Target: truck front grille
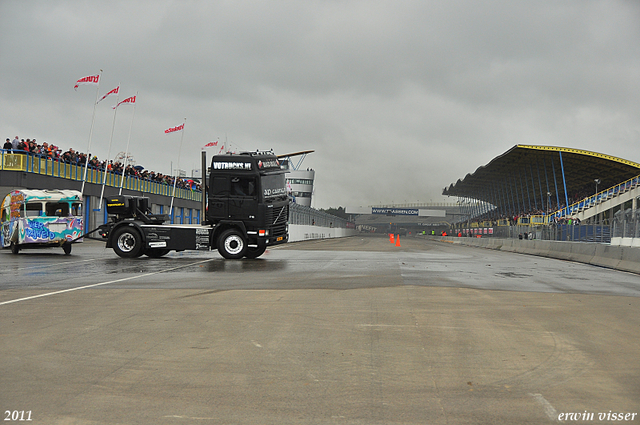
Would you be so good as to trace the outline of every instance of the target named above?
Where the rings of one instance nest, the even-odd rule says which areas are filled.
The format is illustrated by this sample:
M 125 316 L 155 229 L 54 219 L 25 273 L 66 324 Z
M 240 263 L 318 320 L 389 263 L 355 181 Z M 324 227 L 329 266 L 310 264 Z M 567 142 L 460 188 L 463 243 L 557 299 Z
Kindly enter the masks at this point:
M 275 237 L 280 236 L 286 235 L 287 233 L 287 225 L 285 224 L 278 224 L 280 225 L 273 226 L 271 229 L 271 235 Z
M 289 205 L 284 205 L 280 207 L 267 208 L 265 220 L 265 224 L 269 227 L 278 227 L 287 223 L 288 219 L 289 211 Z

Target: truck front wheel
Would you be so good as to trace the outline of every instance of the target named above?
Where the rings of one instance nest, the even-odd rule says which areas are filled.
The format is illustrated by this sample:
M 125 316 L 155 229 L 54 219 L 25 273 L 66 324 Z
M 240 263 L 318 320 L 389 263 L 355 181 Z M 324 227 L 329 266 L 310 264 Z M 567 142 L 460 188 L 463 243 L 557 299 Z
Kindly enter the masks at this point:
M 260 246 L 256 247 L 248 247 L 246 252 L 245 253 L 245 257 L 249 259 L 255 259 L 262 255 L 266 250 L 266 246 Z
M 132 258 L 139 257 L 142 253 L 142 237 L 138 231 L 131 227 L 120 227 L 115 232 L 113 236 L 113 251 L 119 256 L 123 258 Z
M 246 241 L 242 233 L 235 229 L 230 229 L 223 232 L 217 241 L 217 247 L 220 255 L 227 259 L 239 259 L 243 257 L 247 249 Z

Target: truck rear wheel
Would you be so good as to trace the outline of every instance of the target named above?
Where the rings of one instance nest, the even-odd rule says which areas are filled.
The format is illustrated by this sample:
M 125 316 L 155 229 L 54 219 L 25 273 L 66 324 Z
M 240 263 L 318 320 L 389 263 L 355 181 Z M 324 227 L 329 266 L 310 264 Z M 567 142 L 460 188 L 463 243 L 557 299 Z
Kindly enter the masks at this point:
M 12 254 L 18 254 L 20 250 L 20 248 L 18 244 L 14 242 L 11 242 L 10 246 Z
M 113 251 L 119 256 L 123 258 L 132 258 L 139 257 L 142 253 L 142 238 L 139 232 L 134 228 L 126 226 L 128 227 L 121 227 L 116 230 L 113 236 Z
M 62 245 L 62 249 L 63 249 L 65 255 L 70 255 L 70 254 L 72 250 L 72 244 L 67 242 Z
M 247 248 L 246 240 L 241 232 L 235 229 L 230 229 L 223 232 L 217 241 L 217 247 L 220 254 L 227 259 L 240 259 L 245 255 Z
M 266 246 L 260 246 L 256 247 L 247 247 L 247 250 L 245 254 L 245 257 L 249 259 L 254 259 L 260 257 L 266 250 Z

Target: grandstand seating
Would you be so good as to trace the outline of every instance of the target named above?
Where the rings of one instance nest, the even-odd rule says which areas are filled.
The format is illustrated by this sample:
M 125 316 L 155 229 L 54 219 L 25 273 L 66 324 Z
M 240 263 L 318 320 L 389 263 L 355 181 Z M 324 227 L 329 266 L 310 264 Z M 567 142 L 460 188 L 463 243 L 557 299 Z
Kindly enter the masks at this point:
M 607 202 L 606 209 L 608 209 L 628 201 L 634 197 L 640 196 L 640 176 L 636 176 L 610 188 L 604 190 L 571 205 L 556 212 L 550 216 L 550 220 L 566 217 L 575 217 L 583 220 L 591 217 L 601 212 L 604 208 L 597 208 Z M 633 196 L 622 196 L 633 193 Z

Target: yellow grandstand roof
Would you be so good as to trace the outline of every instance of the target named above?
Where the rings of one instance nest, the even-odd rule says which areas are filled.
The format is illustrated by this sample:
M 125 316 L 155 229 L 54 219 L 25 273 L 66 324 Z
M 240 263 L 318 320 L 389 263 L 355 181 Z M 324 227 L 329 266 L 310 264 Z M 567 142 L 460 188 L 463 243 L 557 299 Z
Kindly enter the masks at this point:
M 561 147 L 550 146 L 528 145 L 516 145 L 515 148 L 533 149 L 538 150 L 549 151 L 562 152 L 573 153 L 581 155 L 590 156 L 603 159 L 614 162 L 618 162 L 624 164 L 640 169 L 640 164 L 635 162 L 623 159 L 613 156 L 605 154 L 580 149 Z
M 539 202 L 547 197 L 548 192 L 564 204 L 565 186 L 568 199 L 583 193 L 587 196 L 595 193 L 596 179 L 600 180 L 598 190 L 610 187 L 636 176 L 640 175 L 640 164 L 635 162 L 596 152 L 572 148 L 549 146 L 517 145 L 460 180 L 443 189 L 443 195 L 463 197 L 485 201 L 496 205 L 527 205 L 527 202 Z

